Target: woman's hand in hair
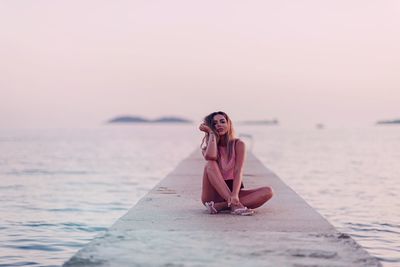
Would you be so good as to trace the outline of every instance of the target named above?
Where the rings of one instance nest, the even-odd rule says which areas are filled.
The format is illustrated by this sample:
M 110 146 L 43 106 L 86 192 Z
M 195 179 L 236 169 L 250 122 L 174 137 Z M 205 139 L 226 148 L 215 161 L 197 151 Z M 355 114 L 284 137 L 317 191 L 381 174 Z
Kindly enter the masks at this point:
M 211 129 L 204 123 L 202 123 L 199 127 L 200 131 L 202 131 L 206 133 L 210 133 L 211 131 Z

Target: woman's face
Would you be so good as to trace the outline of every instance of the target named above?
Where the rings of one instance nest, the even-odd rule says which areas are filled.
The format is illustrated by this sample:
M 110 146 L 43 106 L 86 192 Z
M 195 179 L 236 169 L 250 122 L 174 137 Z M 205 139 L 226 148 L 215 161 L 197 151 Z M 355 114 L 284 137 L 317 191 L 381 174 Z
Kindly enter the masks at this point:
M 223 136 L 223 135 L 227 134 L 229 127 L 228 123 L 226 119 L 223 115 L 218 114 L 213 117 L 213 125 L 219 135 L 219 136 Z

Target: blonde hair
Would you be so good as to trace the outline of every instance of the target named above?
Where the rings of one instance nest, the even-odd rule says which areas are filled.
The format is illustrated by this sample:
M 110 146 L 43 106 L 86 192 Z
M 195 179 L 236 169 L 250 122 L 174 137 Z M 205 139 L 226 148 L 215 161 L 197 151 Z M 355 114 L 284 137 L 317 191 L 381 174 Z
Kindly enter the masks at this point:
M 205 117 L 204 116 L 203 122 L 214 132 L 217 139 L 217 144 L 220 144 L 222 142 L 227 145 L 228 151 L 228 158 L 231 159 L 236 141 L 235 132 L 233 127 L 232 122 L 228 115 L 224 112 L 222 111 L 218 111 L 210 114 Z M 217 115 L 223 115 L 226 120 L 228 125 L 228 129 L 227 133 L 223 136 L 223 139 L 219 136 L 217 130 L 214 125 L 214 116 L 216 116 Z M 202 140 L 200 147 L 203 149 L 207 148 L 208 133 L 206 133 Z M 205 146 L 202 145 L 205 143 Z

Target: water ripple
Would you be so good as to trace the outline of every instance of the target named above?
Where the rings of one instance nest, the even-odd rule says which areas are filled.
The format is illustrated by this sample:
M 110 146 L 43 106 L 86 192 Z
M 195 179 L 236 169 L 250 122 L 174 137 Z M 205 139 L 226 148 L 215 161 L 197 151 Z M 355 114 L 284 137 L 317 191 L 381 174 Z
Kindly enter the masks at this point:
M 0 264 L 0 267 L 11 267 L 16 266 L 14 267 L 21 266 L 26 266 L 39 265 L 39 263 L 38 262 L 26 261 L 23 261 L 19 262 L 15 262 L 3 264 Z
M 31 250 L 48 251 L 62 251 L 62 249 L 58 248 L 52 244 L 50 245 L 36 244 L 32 244 L 30 245 L 25 245 L 21 246 L 13 245 L 2 246 L 5 247 L 17 249 L 26 250 Z
M 15 170 L 7 172 L 3 174 L 14 176 L 21 176 L 40 175 L 87 175 L 94 174 L 94 172 L 83 171 L 63 170 L 51 171 L 43 169 L 26 169 L 22 170 Z

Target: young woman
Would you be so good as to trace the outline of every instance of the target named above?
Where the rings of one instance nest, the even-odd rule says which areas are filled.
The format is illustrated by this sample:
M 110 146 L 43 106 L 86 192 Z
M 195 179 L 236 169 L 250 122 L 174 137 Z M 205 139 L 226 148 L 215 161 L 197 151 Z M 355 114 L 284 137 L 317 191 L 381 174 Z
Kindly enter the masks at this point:
M 263 187 L 252 189 L 245 189 L 242 182 L 243 170 L 243 166 L 245 158 L 245 145 L 242 140 L 235 138 L 232 122 L 226 113 L 219 111 L 210 114 L 204 118 L 204 122 L 198 128 L 205 133 L 201 146 L 203 155 L 207 162 L 204 169 L 202 191 L 201 199 L 210 214 L 216 214 L 220 211 L 226 209 L 230 209 L 231 213 L 237 215 L 253 215 L 254 209 L 262 205 L 272 197 L 273 193 L 271 187 Z

